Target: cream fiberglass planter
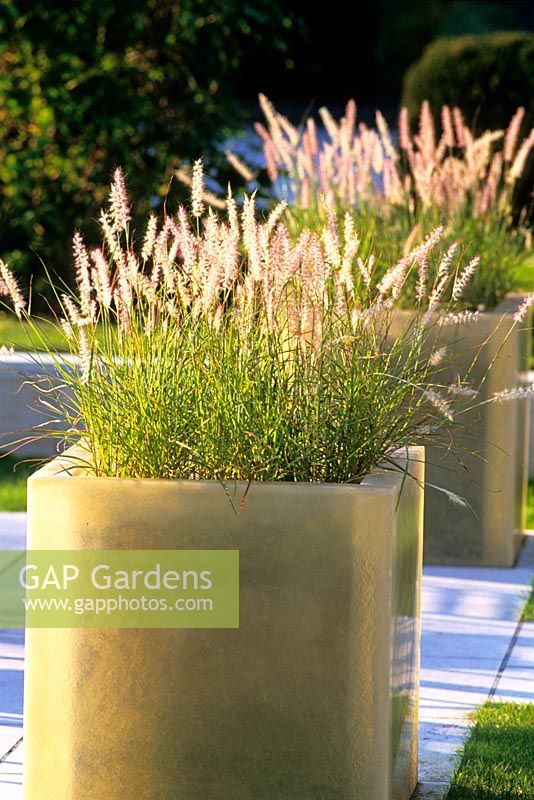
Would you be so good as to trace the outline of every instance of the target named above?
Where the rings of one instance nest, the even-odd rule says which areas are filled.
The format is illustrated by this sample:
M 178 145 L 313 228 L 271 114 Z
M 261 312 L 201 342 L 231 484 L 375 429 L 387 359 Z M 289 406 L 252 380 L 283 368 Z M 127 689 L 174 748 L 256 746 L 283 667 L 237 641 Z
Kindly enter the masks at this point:
M 423 450 L 413 449 L 410 467 L 417 481 L 392 472 L 375 472 L 359 485 L 252 484 L 243 513 L 235 516 L 220 484 L 212 482 L 90 478 L 75 470 L 68 474 L 58 458 L 29 480 L 29 549 L 236 549 L 240 551 L 240 628 L 231 630 L 91 629 L 28 629 L 25 698 L 25 800 L 356 800 L 408 800 L 416 784 L 421 565 L 423 509 Z
M 513 313 L 524 298 L 512 295 L 495 311 L 480 313 L 477 322 L 443 327 L 439 336 L 439 345 L 446 345 L 456 369 L 439 376 L 439 383 L 454 382 L 457 373 L 462 374 L 476 360 L 469 379 L 475 387 L 481 383 L 479 396 L 472 402 L 479 406 L 458 418 L 459 426 L 453 427 L 445 443 L 454 447 L 426 447 L 426 473 L 428 485 L 425 498 L 424 562 L 430 564 L 509 566 L 514 564 L 522 542 L 526 519 L 526 499 L 528 476 L 529 418 L 529 399 L 518 399 L 501 403 L 483 403 L 493 394 L 527 384 L 531 341 L 531 317 L 513 328 Z M 431 489 L 431 485 L 441 487 L 465 499 L 467 506 L 455 505 L 444 493 Z M 400 312 L 396 319 L 407 319 L 407 314 Z
M 425 563 L 511 566 L 515 563 L 526 524 L 526 503 L 528 475 L 529 419 L 529 399 L 482 405 L 462 418 L 462 428 L 453 431 L 456 455 L 439 448 L 428 448 L 427 453 L 427 476 L 429 483 L 443 486 L 465 498 L 470 508 L 455 507 L 442 493 L 430 489 L 426 494 L 425 533 Z M 482 313 L 477 323 L 449 329 L 451 333 L 449 344 L 458 364 L 469 364 L 476 354 L 480 353 L 472 374 L 476 385 L 485 375 L 478 400 L 483 401 L 495 393 L 527 383 L 531 339 L 530 318 L 510 332 L 518 300 L 511 299 L 494 311 Z

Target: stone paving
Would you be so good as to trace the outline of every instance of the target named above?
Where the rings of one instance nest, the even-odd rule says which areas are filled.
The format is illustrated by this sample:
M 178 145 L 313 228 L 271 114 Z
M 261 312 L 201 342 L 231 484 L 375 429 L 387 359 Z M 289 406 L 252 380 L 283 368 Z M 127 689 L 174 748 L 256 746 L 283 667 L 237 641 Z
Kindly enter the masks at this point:
M 0 800 L 22 800 L 22 732 L 24 653 L 24 631 L 16 629 L 0 631 Z M 26 514 L 16 514 L 0 513 L 0 549 L 20 549 L 24 547 Z
M 430 567 L 424 568 L 422 656 L 420 702 L 419 778 L 420 784 L 416 797 L 420 800 L 441 800 L 445 795 L 463 743 L 468 733 L 472 714 L 476 707 L 488 699 L 504 702 L 534 702 L 534 623 L 517 622 L 529 591 L 534 570 L 534 535 L 528 537 L 517 564 L 514 569 Z
M 444 797 L 463 742 L 468 732 L 472 712 L 489 697 L 501 701 L 534 702 L 534 623 L 517 623 L 529 589 L 534 567 L 534 535 L 528 539 L 515 569 L 425 568 L 423 584 L 423 619 L 420 718 L 419 800 L 440 800 Z M 22 800 L 22 704 L 24 641 L 23 631 L 2 629 L 0 636 L 0 800 Z M 25 514 L 0 514 L 0 549 L 23 548 L 25 531 Z

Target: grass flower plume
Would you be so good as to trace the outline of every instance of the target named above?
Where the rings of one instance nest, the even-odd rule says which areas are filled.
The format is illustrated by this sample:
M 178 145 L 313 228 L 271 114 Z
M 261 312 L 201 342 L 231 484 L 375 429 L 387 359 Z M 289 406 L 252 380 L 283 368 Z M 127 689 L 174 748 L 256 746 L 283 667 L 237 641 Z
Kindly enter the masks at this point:
M 417 204 L 424 208 L 433 205 L 444 217 L 468 204 L 475 216 L 484 216 L 492 208 L 506 206 L 513 186 L 522 175 L 529 154 L 534 145 L 534 130 L 521 140 L 520 134 L 525 112 L 523 108 L 518 109 L 506 130 L 488 131 L 477 138 L 473 135 L 458 108 L 443 107 L 441 113 L 442 130 L 437 132 L 428 102 L 422 104 L 418 131 L 414 134 L 410 131 L 407 109 L 400 110 L 398 148 L 394 144 L 387 123 L 380 111 L 376 111 L 376 130 L 361 122 L 357 124 L 357 110 L 353 100 L 348 102 L 344 116 L 338 123 L 325 107 L 318 111 L 327 135 L 319 142 L 314 121 L 309 119 L 306 125 L 298 129 L 276 110 L 264 95 L 260 95 L 260 104 L 268 127 L 258 122 L 255 129 L 261 138 L 269 177 L 274 183 L 283 176 L 292 201 L 301 208 L 308 208 L 319 195 L 325 197 L 330 205 L 342 204 L 348 206 L 371 202 L 384 209 L 388 206 Z M 230 163 L 234 165 L 235 157 L 229 154 Z
M 73 239 L 78 292 L 59 297 L 64 331 L 80 366 L 55 356 L 62 375 L 59 384 L 42 390 L 53 417 L 67 416 L 71 431 L 56 434 L 68 444 L 82 435 L 90 468 L 97 476 L 335 482 L 359 481 L 377 465 L 392 461 L 394 451 L 438 434 L 453 418 L 463 398 L 461 377 L 454 393 L 438 381 L 446 351 L 429 347 L 435 309 L 456 312 L 444 299 L 448 285 L 460 296 L 475 266 L 460 267 L 450 247 L 442 248 L 443 229 L 437 228 L 384 272 L 376 275 L 374 256 L 361 253 L 361 236 L 349 214 L 341 223 L 332 213 L 320 230 L 303 230 L 296 238 L 282 220 L 283 204 L 260 220 L 253 197 L 247 197 L 240 211 L 229 194 L 224 215 L 203 208 L 202 165 L 197 161 L 193 178 L 191 215 L 184 206 L 159 220 L 152 214 L 140 236 L 130 229 L 130 204 L 120 170 L 114 176 L 109 207 L 101 212 L 102 242 L 92 248 L 78 232 Z M 419 277 L 418 310 L 401 336 L 391 336 L 392 313 L 403 284 L 413 272 Z M 17 314 L 28 315 L 8 267 L 2 263 L 2 293 L 11 296 Z M 432 256 L 440 265 L 431 279 L 425 265 Z M 349 118 L 339 136 L 348 136 L 352 123 Z
M 506 130 L 488 131 L 479 136 L 474 135 L 458 108 L 442 107 L 440 127 L 436 125 L 427 102 L 422 105 L 417 131 L 411 131 L 406 108 L 400 111 L 397 136 L 392 135 L 382 114 L 377 111 L 375 128 L 359 122 L 355 102 L 349 100 L 344 116 L 337 122 L 325 107 L 318 110 L 323 129 L 319 136 L 314 119 L 310 118 L 296 129 L 262 94 L 259 101 L 266 121 L 255 125 L 263 147 L 266 176 L 254 178 L 249 185 L 261 188 L 267 179 L 266 190 L 271 200 L 282 198 L 287 200 L 294 229 L 323 226 L 327 209 L 341 217 L 348 211 L 355 219 L 357 227 L 366 231 L 383 270 L 401 255 L 401 249 L 409 239 L 413 246 L 440 224 L 445 224 L 448 241 L 462 240 L 467 262 L 479 254 L 481 261 L 464 299 L 470 308 L 495 307 L 514 286 L 515 274 L 525 259 L 530 234 L 525 223 L 527 210 L 518 208 L 521 193 L 518 188 L 534 145 L 534 131 L 524 132 L 524 108 L 518 109 Z M 417 289 L 408 283 L 405 287 L 405 305 L 413 304 Z M 230 165 L 235 166 L 235 159 L 230 155 Z

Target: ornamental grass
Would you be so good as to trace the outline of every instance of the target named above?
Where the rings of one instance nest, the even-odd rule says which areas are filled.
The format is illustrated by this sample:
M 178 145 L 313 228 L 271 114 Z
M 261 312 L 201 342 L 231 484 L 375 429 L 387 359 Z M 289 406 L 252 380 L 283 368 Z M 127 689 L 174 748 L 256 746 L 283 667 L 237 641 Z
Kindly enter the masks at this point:
M 415 247 L 439 224 L 445 224 L 445 242 L 462 241 L 466 259 L 481 255 L 480 266 L 463 299 L 472 308 L 494 308 L 515 285 L 516 274 L 526 257 L 531 235 L 527 225 L 527 209 L 517 209 L 517 189 L 526 171 L 534 142 L 534 129 L 523 136 L 525 109 L 520 107 L 505 130 L 489 131 L 475 137 L 458 108 L 441 108 L 441 128 L 437 128 L 427 102 L 423 103 L 417 132 L 410 131 L 407 109 L 401 109 L 397 131 L 391 132 L 381 112 L 376 112 L 376 129 L 358 121 L 355 101 L 348 101 L 344 117 L 337 122 L 326 107 L 319 109 L 320 130 L 311 116 L 298 128 L 276 110 L 264 95 L 259 96 L 266 123 L 254 125 L 263 147 L 268 198 L 287 200 L 292 227 L 297 231 L 305 227 L 321 228 L 328 208 L 342 217 L 347 209 L 354 216 L 357 228 L 367 230 L 369 243 L 383 271 L 403 254 L 406 242 Z M 250 187 L 260 186 L 261 178 L 232 154 L 228 160 Z M 413 286 L 407 281 L 403 304 L 413 305 Z M 178 176 L 186 179 L 183 167 Z
M 476 402 L 476 391 L 460 373 L 452 384 L 439 380 L 442 374 L 450 375 L 447 351 L 438 343 L 441 325 L 476 324 L 477 314 L 464 309 L 463 298 L 477 268 L 477 259 L 462 263 L 460 244 L 443 246 L 444 229 L 438 227 L 384 271 L 377 271 L 374 254 L 360 252 L 362 237 L 348 212 L 341 221 L 329 210 L 320 229 L 304 229 L 296 236 L 283 219 L 285 204 L 278 204 L 267 217 L 257 214 L 254 196 L 246 197 L 240 210 L 230 193 L 220 216 L 204 205 L 202 162 L 193 169 L 191 204 L 161 218 L 151 215 L 141 236 L 132 230 L 130 203 L 120 168 L 114 175 L 108 206 L 100 214 L 101 242 L 91 247 L 77 231 L 73 241 L 77 291 L 57 293 L 64 333 L 74 359 L 52 353 L 60 378 L 37 382 L 42 406 L 51 419 L 32 435 L 57 435 L 60 448 L 80 440 L 85 450 L 84 465 L 96 476 L 253 481 L 358 482 L 379 465 L 398 469 L 395 453 L 414 444 L 434 442 L 445 428 L 461 423 L 462 414 Z M 0 263 L 0 292 L 20 319 L 32 325 L 31 310 L 8 266 Z M 393 312 L 408 279 L 415 282 L 414 316 L 399 336 L 391 336 Z M 55 420 L 66 419 L 68 431 L 59 430 Z M 520 324 L 534 298 L 516 316 Z

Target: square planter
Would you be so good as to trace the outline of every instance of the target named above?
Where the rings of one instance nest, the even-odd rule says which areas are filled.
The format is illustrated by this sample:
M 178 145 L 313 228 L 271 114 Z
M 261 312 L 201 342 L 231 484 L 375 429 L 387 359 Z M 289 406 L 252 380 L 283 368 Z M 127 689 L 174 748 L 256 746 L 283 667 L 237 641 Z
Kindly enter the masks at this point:
M 466 499 L 468 507 L 457 506 L 443 493 L 427 487 L 425 503 L 424 563 L 431 564 L 509 567 L 515 563 L 522 542 L 526 519 L 530 409 L 528 398 L 506 402 L 485 404 L 461 416 L 461 425 L 451 431 L 444 446 L 426 447 L 426 477 L 428 484 L 439 486 Z M 471 372 L 471 381 L 476 387 L 484 377 L 476 403 L 482 403 L 495 393 L 527 384 L 531 343 L 531 321 L 530 317 L 510 332 L 513 325 L 513 314 L 524 298 L 515 294 L 493 311 L 480 313 L 478 322 L 444 326 L 439 333 L 439 345 L 446 345 L 456 368 L 439 375 L 440 383 L 454 382 L 457 373 L 465 372 L 476 356 L 476 362 Z M 408 316 L 399 311 L 397 325 Z
M 256 483 L 251 486 L 243 512 L 235 516 L 220 483 L 207 481 L 139 480 L 86 477 L 78 468 L 65 471 L 65 460 L 56 459 L 29 479 L 29 549 L 238 549 L 240 553 L 240 628 L 235 630 L 79 629 L 30 629 L 27 633 L 27 668 L 25 690 L 25 800 L 375 800 L 409 800 L 417 777 L 417 719 L 424 458 L 422 448 L 414 448 L 408 465 L 417 482 L 395 472 L 376 471 L 358 485 L 290 483 Z
M 529 467 L 528 472 L 528 476 L 531 481 L 534 477 L 534 403 L 529 402 L 529 425 L 530 429 L 529 434 L 529 452 L 528 461 Z M 534 385 L 534 371 L 531 370 L 528 374 L 528 385 Z

